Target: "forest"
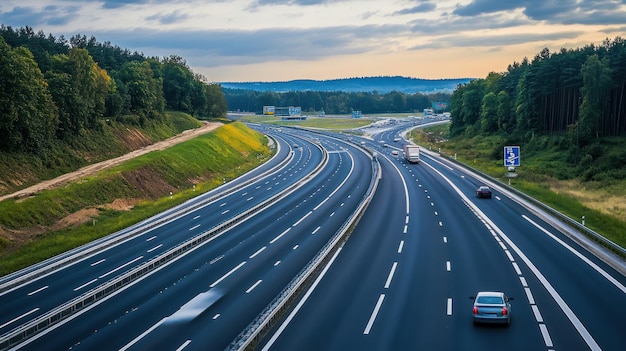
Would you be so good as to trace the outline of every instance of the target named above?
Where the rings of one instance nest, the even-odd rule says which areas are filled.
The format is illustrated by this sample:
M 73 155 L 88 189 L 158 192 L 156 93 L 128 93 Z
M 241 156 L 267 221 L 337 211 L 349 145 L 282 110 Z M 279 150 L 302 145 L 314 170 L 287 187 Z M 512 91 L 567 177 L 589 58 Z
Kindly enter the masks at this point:
M 222 88 L 230 110 L 235 111 L 244 111 L 262 113 L 263 106 L 300 106 L 303 112 L 316 112 L 323 111 L 327 114 L 349 114 L 356 109 L 364 114 L 419 112 L 426 108 L 430 108 L 434 101 L 449 103 L 451 94 L 443 93 L 424 94 L 420 93 L 409 94 L 395 91 L 383 94 L 376 92 L 353 92 L 335 91 L 331 92 L 317 91 L 295 91 L 281 92 L 257 91 L 240 89 Z
M 163 117 L 165 111 L 181 111 L 197 117 L 225 117 L 227 109 L 226 101 L 219 85 L 207 83 L 205 78 L 192 72 L 183 58 L 174 55 L 166 58 L 146 57 L 140 53 L 123 49 L 108 42 L 100 43 L 93 37 L 76 35 L 68 39 L 45 34 L 41 31 L 36 33 L 29 27 L 16 29 L 2 25 L 0 29 L 0 151 L 33 153 L 41 150 L 56 142 L 70 142 L 86 130 L 97 130 L 110 120 L 130 125 L 143 125 L 148 122 L 159 122 Z
M 527 142 L 538 135 L 566 135 L 570 145 L 582 148 L 594 143 L 601 137 L 626 136 L 626 44 L 622 38 L 618 37 L 613 40 L 606 39 L 601 45 L 591 45 L 575 49 L 562 49 L 558 52 L 552 53 L 547 49 L 542 50 L 530 61 L 526 58 L 509 66 L 505 73 L 490 73 L 485 79 L 478 79 L 459 86 L 452 94 L 450 107 L 452 116 L 450 131 L 451 136 L 501 135 L 511 142 Z

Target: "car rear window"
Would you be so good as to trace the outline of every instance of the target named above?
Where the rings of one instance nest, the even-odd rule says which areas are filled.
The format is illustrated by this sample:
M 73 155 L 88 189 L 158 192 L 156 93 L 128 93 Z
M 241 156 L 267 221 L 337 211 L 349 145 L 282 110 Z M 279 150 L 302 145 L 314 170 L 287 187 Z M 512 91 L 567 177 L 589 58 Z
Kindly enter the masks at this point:
M 503 304 L 503 300 L 501 297 L 497 296 L 482 296 L 477 298 L 477 303 L 486 304 Z

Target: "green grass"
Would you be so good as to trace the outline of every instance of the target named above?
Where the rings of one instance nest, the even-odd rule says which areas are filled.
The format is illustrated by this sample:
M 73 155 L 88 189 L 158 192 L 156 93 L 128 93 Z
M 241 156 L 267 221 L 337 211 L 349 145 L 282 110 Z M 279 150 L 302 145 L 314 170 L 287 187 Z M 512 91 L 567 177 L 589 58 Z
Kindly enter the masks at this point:
M 0 202 L 0 226 L 17 231 L 40 226 L 49 227 L 66 216 L 84 208 L 94 208 L 110 203 L 116 199 L 139 199 L 139 203 L 130 211 L 119 211 L 101 208 L 97 217 L 77 227 L 47 232 L 38 236 L 24 245 L 14 246 L 10 240 L 0 240 L 0 274 L 3 275 L 35 263 L 119 230 L 176 205 L 222 184 L 224 179 L 230 180 L 258 166 L 271 156 L 271 151 L 267 148 L 265 137 L 253 131 L 242 123 L 233 123 L 221 127 L 212 132 L 174 146 L 166 150 L 148 153 L 117 166 L 63 187 L 44 191 L 36 196 L 21 201 L 9 200 Z M 143 184 L 132 181 L 143 176 Z M 171 199 L 167 188 L 174 193 Z
M 103 122 L 100 130 L 83 130 L 80 135 L 63 143 L 59 142 L 36 154 L 0 152 L 0 194 L 8 194 L 45 180 L 54 178 L 63 174 L 71 172 L 89 164 L 94 163 L 119 156 L 130 151 L 115 135 L 127 134 L 129 129 L 137 130 L 153 142 L 160 141 L 180 133 L 185 130 L 199 127 L 201 123 L 190 115 L 178 112 L 166 112 L 163 121 L 155 122 L 149 122 L 141 128 L 136 125 L 128 125 L 113 121 L 107 123 Z
M 579 222 L 585 215 L 585 225 L 600 234 L 623 247 L 626 247 L 626 221 L 619 216 L 619 209 L 617 216 L 609 214 L 612 208 L 597 209 L 586 206 L 584 202 L 594 198 L 600 198 L 614 196 L 626 198 L 626 181 L 611 180 L 601 183 L 580 181 L 581 174 L 568 162 L 567 155 L 554 143 L 548 140 L 541 140 L 531 148 L 523 147 L 522 166 L 517 168 L 518 176 L 511 181 L 511 186 L 534 198 Z M 506 142 L 502 137 L 485 136 L 468 139 L 456 138 L 451 140 L 447 140 L 449 124 L 413 131 L 411 136 L 418 143 L 435 151 L 441 149 L 441 153 L 447 157 L 456 157 L 458 161 L 481 171 L 507 184 L 506 170 L 503 164 L 502 150 Z M 433 135 L 446 140 L 442 142 L 436 142 Z M 608 202 L 605 207 L 617 207 L 613 204 Z M 555 193 L 554 188 L 565 189 Z M 572 196 L 571 193 L 579 193 L 579 196 Z
M 369 118 L 359 118 L 359 119 L 348 117 L 308 117 L 304 120 L 285 121 L 275 116 L 270 116 L 250 115 L 242 117 L 242 121 L 256 123 L 262 123 L 286 126 L 297 126 L 310 128 L 314 128 L 338 131 L 358 128 L 375 122 L 375 119 Z

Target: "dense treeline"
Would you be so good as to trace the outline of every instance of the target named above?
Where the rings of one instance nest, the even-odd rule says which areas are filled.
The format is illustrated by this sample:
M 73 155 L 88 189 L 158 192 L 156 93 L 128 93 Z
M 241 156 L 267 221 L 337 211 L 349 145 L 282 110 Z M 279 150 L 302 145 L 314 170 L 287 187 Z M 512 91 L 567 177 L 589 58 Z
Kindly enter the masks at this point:
M 314 112 L 323 111 L 328 114 L 349 114 L 353 111 L 358 110 L 365 114 L 382 113 L 392 113 L 415 112 L 421 111 L 426 108 L 430 108 L 433 101 L 449 103 L 451 94 L 437 93 L 426 95 L 420 93 L 412 94 L 407 94 L 395 91 L 383 94 L 364 92 L 346 92 L 292 91 L 282 93 L 268 92 L 262 92 L 250 90 L 224 88 L 223 90 L 230 109 L 235 110 L 261 113 L 264 106 L 300 106 L 303 112 Z
M 510 65 L 506 73 L 490 73 L 486 78 L 472 81 L 457 88 L 451 98 L 452 122 L 450 132 L 452 136 L 461 135 L 469 136 L 499 134 L 511 141 L 528 141 L 538 135 L 566 135 L 570 144 L 580 149 L 592 144 L 600 137 L 626 136 L 626 44 L 622 38 L 618 37 L 611 41 L 607 39 L 599 46 L 590 45 L 579 49 L 565 49 L 553 54 L 547 48 L 537 54 L 532 61 L 525 60 Z
M 2 25 L 0 29 L 0 150 L 34 152 L 42 149 L 56 140 L 66 141 L 79 136 L 82 130 L 91 129 L 97 130 L 108 119 L 127 124 L 143 125 L 149 121 L 158 121 L 163 118 L 165 109 L 189 113 L 197 117 L 223 117 L 228 109 L 220 86 L 208 83 L 202 76 L 193 73 L 181 57 L 173 56 L 166 58 L 146 58 L 142 54 L 113 46 L 110 42 L 98 43 L 95 38 L 77 35 L 68 40 L 62 36 L 58 38 L 41 32 L 36 33 L 29 27 L 16 29 Z

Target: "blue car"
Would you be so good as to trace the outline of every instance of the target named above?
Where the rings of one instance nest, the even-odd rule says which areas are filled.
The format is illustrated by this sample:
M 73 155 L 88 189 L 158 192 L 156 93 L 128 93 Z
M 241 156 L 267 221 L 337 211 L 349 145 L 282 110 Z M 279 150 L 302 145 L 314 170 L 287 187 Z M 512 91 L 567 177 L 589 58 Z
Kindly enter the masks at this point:
M 474 301 L 473 309 L 472 311 L 474 324 L 483 323 L 493 323 L 509 325 L 511 320 L 511 308 L 510 301 L 514 299 L 507 296 L 502 292 L 486 291 L 484 292 L 479 292 L 475 297 L 471 297 Z

